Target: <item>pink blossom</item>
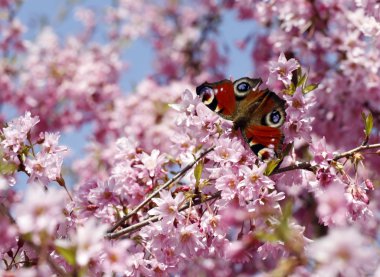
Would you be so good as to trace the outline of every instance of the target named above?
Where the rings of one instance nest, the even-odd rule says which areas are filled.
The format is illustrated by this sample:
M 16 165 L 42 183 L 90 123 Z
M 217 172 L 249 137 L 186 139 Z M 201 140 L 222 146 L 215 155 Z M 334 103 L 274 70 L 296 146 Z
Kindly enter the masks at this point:
M 247 166 L 241 166 L 240 170 L 240 174 L 243 176 L 243 180 L 239 183 L 238 188 L 243 192 L 241 192 L 244 196 L 246 200 L 252 200 L 257 199 L 260 195 L 261 191 L 268 189 L 274 189 L 274 184 L 272 180 L 265 176 L 264 177 L 264 172 L 267 166 L 264 162 L 263 164 L 258 167 L 254 166 L 251 168 Z
M 294 141 L 297 138 L 301 138 L 307 141 L 311 141 L 311 135 L 312 128 L 311 124 L 314 118 L 307 118 L 301 119 L 294 117 L 291 113 L 288 117 L 282 128 L 284 130 L 285 138 L 285 143 L 289 143 Z
M 140 158 L 142 163 L 143 163 L 144 168 L 146 168 L 149 172 L 150 177 L 151 177 L 155 176 L 157 171 L 159 171 L 161 166 L 165 160 L 164 156 L 162 155 L 160 155 L 160 151 L 155 149 L 155 150 L 152 151 L 151 155 L 145 154 L 147 153 L 142 153 Z
M 5 148 L 9 148 L 12 151 L 16 153 L 24 144 L 27 139 L 27 137 L 32 128 L 39 122 L 38 116 L 32 117 L 30 112 L 26 112 L 24 116 L 20 116 L 20 117 L 9 122 L 7 127 L 3 128 L 2 132 L 4 136 L 4 140 L 1 141 L 1 143 Z
M 108 226 L 102 225 L 98 225 L 93 217 L 87 221 L 81 226 L 78 226 L 76 230 L 70 232 L 70 241 L 62 239 L 56 240 L 56 245 L 66 248 L 75 248 L 75 260 L 78 265 L 83 266 L 87 264 L 91 258 L 97 257 L 100 253 L 104 246 L 103 237 Z
M 59 146 L 58 144 L 60 136 L 60 134 L 58 133 L 51 133 L 45 132 L 44 134 L 40 134 L 40 138 L 43 139 L 42 148 L 43 151 L 47 153 L 56 153 L 63 152 L 67 151 L 67 147 L 63 146 Z
M 124 240 L 116 242 L 105 242 L 105 243 L 101 256 L 102 262 L 101 264 L 104 272 L 108 273 L 112 271 L 114 275 L 114 273 L 123 273 L 125 270 L 129 256 L 128 249 L 132 246 L 132 242 L 128 240 Z
M 177 250 L 181 252 L 188 257 L 191 257 L 196 255 L 198 250 L 206 248 L 203 242 L 202 241 L 203 234 L 199 231 L 199 229 L 196 224 L 189 224 L 191 225 L 187 225 L 180 227 L 179 232 L 178 240 L 179 242 L 179 246 Z
M 346 224 L 347 220 L 348 207 L 347 209 L 348 202 L 346 198 L 344 184 L 341 182 L 335 181 L 325 190 L 319 193 L 316 198 L 318 203 L 317 209 L 317 213 L 319 217 L 321 222 L 326 226 L 335 225 L 341 226 Z
M 328 167 L 329 166 L 329 162 L 331 161 L 333 157 L 333 153 L 332 152 L 328 150 L 325 137 L 321 138 L 323 139 L 313 139 L 313 143 L 314 142 L 311 146 L 311 151 L 314 156 L 314 164 L 317 164 L 324 167 Z
M 26 36 L 18 10 L 23 8 L 21 1 L 0 0 L 2 8 L 0 43 L 1 50 L 0 79 L 1 125 L 12 113 L 24 115 L 0 129 L 0 203 L 1 261 L 2 274 L 45 276 L 82 274 L 92 276 L 261 276 L 278 272 L 297 256 L 303 262 L 286 268 L 290 276 L 373 276 L 379 263 L 378 248 L 380 203 L 377 187 L 380 162 L 377 149 L 367 149 L 359 154 L 365 158 L 356 166 L 349 157 L 333 161 L 334 155 L 359 147 L 365 139 L 362 112 L 373 115 L 373 128 L 367 144 L 379 143 L 380 81 L 379 3 L 375 0 L 338 1 L 326 0 L 263 1 L 245 0 L 157 1 L 119 0 L 111 6 L 97 5 L 95 10 L 73 7 L 85 29 L 79 33 L 56 32 L 53 25 L 39 31 L 28 25 L 37 36 Z M 284 134 L 284 149 L 291 149 L 279 165 L 285 172 L 265 175 L 268 164 L 258 160 L 231 121 L 212 111 L 194 93 L 194 87 L 206 81 L 213 82 L 229 78 L 228 73 L 235 64 L 244 76 L 267 80 L 268 88 L 285 99 L 287 119 L 281 129 Z M 115 240 L 104 239 L 105 229 L 127 214 L 206 149 L 214 146 L 214 150 L 176 181 L 116 229 L 130 228 L 134 230 Z M 84 151 L 63 171 L 62 161 L 67 149 L 58 144 L 59 134 L 68 130 L 77 130 L 64 135 L 69 138 L 85 133 Z M 253 98 L 253 94 L 235 105 L 239 113 L 251 99 L 258 109 L 246 118 L 261 125 L 261 112 L 270 106 L 267 99 Z M 52 191 L 50 181 L 65 182 L 75 201 L 70 202 L 62 187 Z M 294 90 L 297 68 L 308 75 L 308 80 Z M 134 56 L 126 52 L 135 49 L 135 42 L 142 52 L 146 45 L 150 53 Z M 134 79 L 134 73 L 148 64 L 148 75 Z M 275 241 L 261 241 L 260 233 L 273 234 Z M 235 32 L 224 32 L 232 20 L 237 27 Z M 318 90 L 305 94 L 309 84 L 318 84 Z M 290 214 L 284 214 L 285 203 L 293 203 Z M 297 166 L 309 163 L 312 168 L 292 170 Z M 219 39 L 222 33 L 229 33 L 228 39 Z M 37 191 L 33 180 L 42 183 Z M 315 241 L 310 244 L 303 233 Z M 253 64 L 255 73 L 246 70 Z M 236 41 L 245 49 L 236 49 Z
M 295 117 L 308 116 L 306 113 L 310 112 L 310 108 L 315 104 L 315 97 L 309 94 L 305 95 L 303 94 L 302 89 L 301 87 L 297 87 L 295 93 L 291 95 L 284 94 L 283 97 L 287 102 L 286 114 L 290 114 Z
M 274 243 L 266 242 L 258 248 L 258 253 L 260 257 L 264 260 L 271 258 L 278 259 L 284 256 L 285 252 L 284 251 L 284 246 L 281 242 L 279 243 Z
M 270 75 L 267 82 L 268 85 L 271 86 L 278 80 L 282 82 L 285 86 L 289 86 L 291 81 L 292 76 L 292 72 L 301 66 L 299 64 L 294 58 L 287 60 L 284 54 L 285 53 L 281 53 L 279 57 L 277 62 L 271 61 L 269 67 Z
M 244 151 L 244 149 L 240 141 L 235 138 L 231 139 L 227 138 L 221 138 L 216 142 L 217 144 L 214 151 L 213 152 L 213 158 L 215 162 L 226 163 L 237 163 L 241 158 Z
M 319 185 L 323 187 L 327 187 L 328 186 L 333 182 L 336 177 L 336 175 L 332 172 L 332 168 L 330 167 L 326 168 L 321 168 L 317 170 L 316 175 L 317 180 L 319 181 Z
M 362 274 L 370 274 L 374 272 L 373 261 L 377 261 L 377 251 L 357 229 L 353 228 L 349 228 L 345 229 L 332 229 L 327 236 L 317 240 L 307 247 L 307 252 L 310 258 L 314 259 L 319 264 L 318 273 L 325 276 L 335 276 L 339 274 L 346 276 L 358 276 Z
M 98 183 L 97 187 L 94 188 L 89 191 L 87 196 L 86 196 L 88 200 L 99 208 L 101 208 L 109 205 L 113 205 L 118 206 L 116 205 L 120 204 L 120 200 L 121 188 L 112 180 L 108 180 L 108 181 L 100 183 Z
M 42 184 L 47 185 L 51 181 L 55 181 L 60 177 L 61 173 L 61 169 L 63 161 L 63 156 L 60 154 L 51 154 L 40 152 L 36 154 L 35 158 L 30 158 L 25 161 L 25 169 L 30 175 L 29 182 L 39 182 Z
M 226 224 L 222 225 L 221 219 L 222 219 L 220 214 L 211 214 L 210 212 L 206 211 L 203 216 L 203 220 L 201 220 L 201 226 L 204 233 L 211 233 L 221 235 L 225 235 L 228 225 Z
M 0 231 L 2 235 L 0 238 L 0 253 L 5 253 L 9 250 L 8 249 L 12 247 L 16 240 L 17 230 L 15 226 L 11 224 L 7 218 L 3 217 L 1 218 L 0 219 Z
M 180 207 L 185 204 L 185 198 L 182 192 L 180 192 L 173 198 L 170 191 L 164 190 L 160 192 L 160 198 L 154 198 L 152 201 L 158 206 L 147 212 L 151 215 L 157 215 L 162 217 L 162 221 L 164 225 L 172 225 L 175 219 L 182 220 L 183 218 L 179 211 Z
M 224 174 L 215 181 L 215 188 L 221 191 L 223 199 L 233 199 L 238 191 L 239 178 L 235 175 L 230 172 L 226 171 Z
M 14 206 L 14 212 L 16 216 L 16 222 L 20 232 L 24 234 L 32 233 L 33 239 L 36 243 L 40 243 L 40 237 L 39 233 L 45 232 L 50 235 L 53 235 L 57 228 L 58 224 L 63 223 L 65 217 L 63 211 L 65 200 L 67 200 L 67 195 L 63 190 L 59 191 L 53 187 L 46 190 L 41 186 L 37 184 L 30 184 L 27 189 L 24 197 L 24 201 L 19 203 Z

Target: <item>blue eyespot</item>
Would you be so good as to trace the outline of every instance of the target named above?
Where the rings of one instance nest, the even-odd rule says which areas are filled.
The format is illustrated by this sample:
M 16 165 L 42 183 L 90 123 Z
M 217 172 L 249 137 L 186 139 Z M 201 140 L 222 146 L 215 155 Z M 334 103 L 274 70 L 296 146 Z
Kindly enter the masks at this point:
M 281 119 L 281 114 L 276 110 L 272 111 L 272 112 L 270 116 L 270 121 L 275 124 L 279 123 Z
M 237 90 L 241 92 L 244 92 L 249 90 L 250 89 L 251 89 L 250 85 L 246 82 L 244 82 L 240 83 L 237 87 Z

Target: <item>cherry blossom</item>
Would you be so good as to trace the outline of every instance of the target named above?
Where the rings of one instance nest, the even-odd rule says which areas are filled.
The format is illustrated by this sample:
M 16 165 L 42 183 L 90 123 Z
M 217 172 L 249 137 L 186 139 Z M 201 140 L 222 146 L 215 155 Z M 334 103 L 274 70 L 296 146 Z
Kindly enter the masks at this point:
M 40 30 L 25 20 L 22 10 L 26 2 L 0 0 L 0 203 L 0 275 L 32 276 L 294 276 L 374 276 L 379 273 L 379 195 L 380 53 L 379 48 L 380 4 L 376 0 L 335 1 L 322 0 L 266 1 L 249 0 L 141 1 L 123 0 L 89 6 L 81 2 L 70 4 L 66 21 L 75 20 L 82 26 L 63 33 L 48 21 Z M 280 128 L 284 136 L 278 155 L 262 161 L 253 153 L 240 130 L 235 130 L 232 121 L 208 108 L 195 93 L 196 87 L 205 82 L 215 82 L 225 79 L 235 80 L 244 76 L 263 79 L 262 90 L 269 90 L 284 100 L 286 119 Z M 256 124 L 264 124 L 260 116 L 272 102 L 251 96 L 237 103 L 238 110 L 250 99 L 259 108 L 246 117 Z M 142 44 L 150 49 L 148 57 L 137 55 L 130 60 L 127 52 Z M 84 129 L 86 133 L 79 148 L 62 146 L 62 138 L 74 141 Z M 147 69 L 143 76 L 138 75 L 140 67 Z

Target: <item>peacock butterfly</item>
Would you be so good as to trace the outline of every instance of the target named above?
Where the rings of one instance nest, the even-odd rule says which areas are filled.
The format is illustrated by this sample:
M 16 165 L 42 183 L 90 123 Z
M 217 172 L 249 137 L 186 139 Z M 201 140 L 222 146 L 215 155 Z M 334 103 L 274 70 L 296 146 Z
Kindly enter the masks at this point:
M 243 77 L 233 82 L 227 79 L 212 83 L 206 82 L 196 88 L 196 92 L 206 106 L 217 113 L 225 119 L 233 121 L 234 130 L 240 130 L 245 140 L 249 145 L 251 149 L 261 160 L 266 161 L 276 156 L 279 156 L 282 146 L 284 136 L 282 132 L 279 128 L 283 125 L 286 117 L 285 108 L 285 101 L 268 89 L 260 90 L 259 87 L 262 83 L 262 79 L 252 79 L 247 77 Z

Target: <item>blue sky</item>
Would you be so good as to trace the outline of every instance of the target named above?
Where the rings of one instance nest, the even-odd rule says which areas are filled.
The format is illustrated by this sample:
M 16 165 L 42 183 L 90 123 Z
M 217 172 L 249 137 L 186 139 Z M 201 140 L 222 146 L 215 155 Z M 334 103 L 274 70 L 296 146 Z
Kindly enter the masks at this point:
M 23 24 L 27 26 L 28 30 L 26 34 L 26 39 L 33 39 L 43 24 L 51 25 L 55 32 L 64 37 L 81 29 L 81 24 L 75 20 L 74 13 L 79 5 L 93 8 L 99 10 L 110 4 L 112 0 L 47 0 L 25 0 L 17 16 L 22 20 Z M 251 30 L 255 28 L 252 21 L 246 22 L 238 22 L 232 12 L 227 12 L 223 18 L 222 24 L 220 27 L 220 38 L 221 42 L 229 46 L 229 52 L 230 64 L 225 75 L 237 78 L 251 74 L 252 70 L 252 65 L 247 56 L 249 53 L 237 49 L 234 44 L 235 41 L 242 38 Z M 147 74 L 151 73 L 151 69 L 153 54 L 149 45 L 142 40 L 138 40 L 127 47 L 124 57 L 130 66 L 128 71 L 124 79 L 126 83 L 123 85 L 127 90 L 144 78 Z M 101 42 L 103 38 L 98 34 L 95 39 Z M 62 14 L 66 14 L 63 20 L 61 17 Z M 71 2 L 78 3 L 74 5 L 70 4 Z
M 84 0 L 80 1 L 76 0 L 25 0 L 18 13 L 18 17 L 27 28 L 26 39 L 33 40 L 36 35 L 43 25 L 50 25 L 60 37 L 65 37 L 71 34 L 79 31 L 82 27 L 80 23 L 76 21 L 74 14 L 75 10 L 81 5 L 99 10 L 103 7 L 110 4 L 113 0 Z M 242 51 L 237 49 L 235 45 L 235 41 L 242 38 L 255 28 L 252 21 L 246 22 L 238 22 L 231 11 L 225 14 L 219 30 L 221 43 L 228 45 L 230 64 L 225 75 L 227 77 L 231 76 L 235 78 L 239 78 L 243 76 L 251 75 L 253 69 L 250 60 L 248 50 Z M 153 52 L 149 45 L 142 40 L 137 40 L 127 48 L 123 57 L 128 64 L 129 68 L 122 80 L 122 87 L 127 93 L 135 85 L 152 71 Z M 90 132 L 90 127 L 86 126 L 79 130 L 73 132 L 62 134 L 62 143 L 68 146 L 72 149 L 72 156 L 70 160 L 80 155 L 86 142 L 86 138 Z M 94 39 L 100 42 L 104 39 L 98 34 Z M 64 20 L 60 15 L 65 14 Z M 72 2 L 77 4 L 72 6 Z

